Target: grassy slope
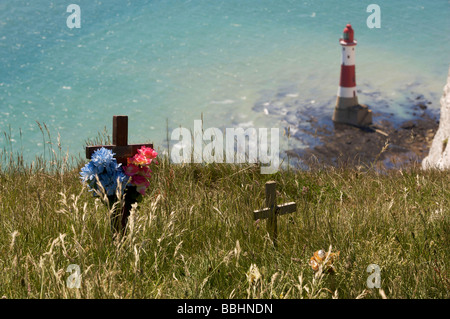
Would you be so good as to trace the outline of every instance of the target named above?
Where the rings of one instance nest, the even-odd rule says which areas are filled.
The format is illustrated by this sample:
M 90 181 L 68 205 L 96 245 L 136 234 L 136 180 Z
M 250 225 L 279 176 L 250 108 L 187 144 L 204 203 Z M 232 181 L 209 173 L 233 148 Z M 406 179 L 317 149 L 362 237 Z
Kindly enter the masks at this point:
M 49 173 L 44 169 L 27 170 L 20 167 L 3 167 L 0 178 L 0 295 L 9 298 L 297 298 L 357 298 L 381 298 L 378 289 L 367 289 L 367 266 L 374 263 L 381 267 L 381 286 L 388 298 L 450 298 L 449 259 L 450 171 L 423 171 L 417 168 L 380 174 L 371 169 L 319 168 L 309 171 L 281 171 L 273 176 L 261 175 L 258 167 L 248 165 L 238 166 L 226 164 L 172 166 L 162 159 L 160 165 L 155 166 L 150 193 L 131 217 L 126 237 L 120 242 L 111 240 L 107 208 L 82 186 L 78 177 L 79 169 L 64 170 L 63 174 Z M 265 221 L 254 223 L 251 211 L 265 207 L 264 183 L 269 180 L 277 180 L 278 203 L 293 201 L 297 202 L 297 213 L 278 218 L 279 246 L 275 251 L 266 231 Z M 308 263 L 315 250 L 328 249 L 331 244 L 333 251 L 340 251 L 335 275 L 323 274 L 315 275 Z M 67 267 L 71 264 L 79 264 L 82 274 L 81 289 L 66 288 Z M 249 283 L 247 275 L 251 264 L 256 264 L 262 276 L 258 282 Z

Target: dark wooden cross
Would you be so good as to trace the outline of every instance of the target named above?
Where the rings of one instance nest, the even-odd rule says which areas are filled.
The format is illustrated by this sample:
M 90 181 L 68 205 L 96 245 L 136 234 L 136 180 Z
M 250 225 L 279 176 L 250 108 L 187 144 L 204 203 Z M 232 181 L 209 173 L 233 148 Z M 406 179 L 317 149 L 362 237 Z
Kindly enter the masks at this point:
M 259 210 L 253 212 L 253 216 L 254 220 L 268 219 L 267 224 L 267 230 L 271 237 L 275 247 L 277 247 L 277 217 L 286 214 L 296 212 L 296 202 L 290 202 L 285 204 L 277 205 L 276 196 L 276 181 L 270 181 L 265 184 L 266 204 L 267 208 Z
M 127 165 L 127 158 L 135 155 L 138 149 L 144 146 L 153 148 L 153 144 L 128 144 L 128 116 L 113 116 L 113 145 L 106 145 L 86 146 L 86 158 L 90 159 L 93 153 L 97 150 L 103 147 L 112 150 L 116 154 L 115 157 L 118 163 L 120 163 L 124 166 Z
M 137 152 L 137 150 L 143 146 L 153 148 L 153 144 L 128 144 L 128 116 L 113 116 L 113 136 L 112 134 L 113 141 L 113 145 L 104 145 L 86 146 L 86 158 L 90 159 L 95 151 L 103 147 L 112 150 L 118 163 L 122 164 L 122 166 L 127 166 L 127 158 L 134 156 Z M 127 188 L 131 191 L 127 191 L 125 198 L 125 204 L 122 209 L 121 216 L 116 215 L 113 223 L 117 229 L 116 218 L 121 218 L 122 232 L 125 228 L 132 204 L 135 202 L 131 193 L 132 186 Z M 136 192 L 135 188 L 132 192 Z

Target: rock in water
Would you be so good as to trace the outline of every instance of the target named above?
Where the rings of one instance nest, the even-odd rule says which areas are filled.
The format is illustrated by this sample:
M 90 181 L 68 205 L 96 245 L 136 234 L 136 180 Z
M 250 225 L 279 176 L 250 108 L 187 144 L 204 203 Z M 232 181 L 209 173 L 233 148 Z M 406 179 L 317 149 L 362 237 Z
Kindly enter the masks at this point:
M 441 109 L 439 127 L 433 140 L 428 156 L 423 160 L 422 165 L 424 169 L 430 168 L 449 169 L 450 167 L 450 98 L 450 67 L 446 87 L 445 85 L 443 95 L 440 101 L 441 105 Z

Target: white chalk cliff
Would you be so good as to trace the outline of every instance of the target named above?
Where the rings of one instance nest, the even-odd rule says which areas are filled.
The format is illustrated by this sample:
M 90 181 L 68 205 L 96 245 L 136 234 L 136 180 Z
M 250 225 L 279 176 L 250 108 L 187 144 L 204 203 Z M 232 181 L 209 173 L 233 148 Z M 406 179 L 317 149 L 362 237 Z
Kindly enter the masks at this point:
M 446 85 L 444 89 L 443 95 L 440 100 L 441 106 L 440 120 L 439 127 L 433 140 L 428 156 L 423 160 L 422 165 L 423 169 L 431 168 L 446 169 L 450 169 L 450 67 Z

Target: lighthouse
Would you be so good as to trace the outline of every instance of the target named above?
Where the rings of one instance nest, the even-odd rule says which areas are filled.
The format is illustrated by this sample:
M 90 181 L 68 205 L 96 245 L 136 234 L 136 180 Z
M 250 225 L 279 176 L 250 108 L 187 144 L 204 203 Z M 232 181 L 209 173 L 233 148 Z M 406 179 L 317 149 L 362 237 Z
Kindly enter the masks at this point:
M 354 31 L 351 24 L 347 24 L 343 32 L 343 37 L 339 41 L 342 48 L 342 55 L 340 81 L 338 90 L 335 110 L 332 119 L 336 123 L 348 124 L 363 127 L 372 124 L 372 113 L 366 105 L 360 105 L 358 101 L 356 86 L 355 61 L 355 50 L 357 42 L 354 38 Z

